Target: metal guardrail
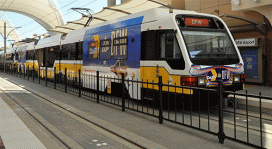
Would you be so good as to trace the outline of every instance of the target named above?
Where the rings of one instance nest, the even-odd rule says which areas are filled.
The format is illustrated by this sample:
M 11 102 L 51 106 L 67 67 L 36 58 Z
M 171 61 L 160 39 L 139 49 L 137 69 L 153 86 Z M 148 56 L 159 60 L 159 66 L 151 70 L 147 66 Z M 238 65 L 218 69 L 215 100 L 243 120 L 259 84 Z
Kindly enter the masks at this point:
M 259 96 L 226 91 L 223 91 L 223 82 L 219 81 L 218 89 L 212 89 L 193 87 L 180 86 L 167 84 L 162 84 L 162 78 L 160 75 L 158 83 L 129 79 L 125 79 L 124 74 L 122 74 L 121 78 L 101 76 L 97 70 L 96 75 L 86 74 L 82 74 L 80 69 L 78 73 L 68 72 L 66 68 L 64 72 L 58 71 L 54 67 L 54 78 L 47 78 L 47 67 L 43 70 L 46 74 L 41 77 L 41 68 L 32 69 L 13 66 L 7 64 L 5 73 L 29 80 L 32 77 L 31 81 L 56 88 L 61 88 L 66 92 L 68 91 L 77 93 L 80 97 L 82 95 L 91 97 L 97 100 L 97 104 L 101 101 L 113 104 L 121 107 L 122 111 L 128 109 L 140 112 L 152 116 L 157 117 L 160 124 L 165 120 L 193 128 L 218 136 L 219 142 L 223 144 L 225 139 L 229 139 L 235 141 L 257 148 L 265 148 L 264 145 L 263 135 L 264 131 L 263 126 L 263 120 L 269 120 L 263 118 L 262 105 L 262 100 L 272 100 L 270 97 L 264 97 L 259 94 Z M 101 91 L 102 86 L 106 87 L 106 80 L 108 80 L 121 83 L 121 95 L 116 97 Z M 259 99 L 259 111 L 253 113 L 249 112 L 248 97 L 256 98 Z M 232 101 L 233 106 L 232 110 L 224 109 L 224 103 L 223 94 L 229 94 L 234 97 Z M 237 108 L 237 95 L 246 97 L 245 113 L 241 112 L 241 110 Z M 131 89 L 133 92 L 135 85 L 137 88 L 141 87 L 141 97 L 138 97 L 139 93 L 138 89 L 131 94 L 137 94 L 136 99 L 131 99 L 127 93 Z M 197 93 L 196 96 L 181 94 L 175 92 L 179 89 L 183 90 L 188 89 Z M 237 115 L 245 117 L 246 121 L 246 125 L 237 124 Z M 259 121 L 257 128 L 249 125 L 250 118 L 252 118 Z M 223 118 L 227 115 L 233 115 L 233 121 L 229 119 Z M 0 66 L 2 73 L 4 70 L 4 66 L 2 63 Z M 125 87 L 125 84 L 137 84 L 131 86 Z M 249 133 L 249 130 L 260 133 Z M 87 82 L 88 86 L 83 84 L 82 82 Z M 163 87 L 167 88 L 167 91 L 163 91 Z M 254 136 L 252 140 L 250 135 Z M 172 89 L 174 92 L 169 91 Z

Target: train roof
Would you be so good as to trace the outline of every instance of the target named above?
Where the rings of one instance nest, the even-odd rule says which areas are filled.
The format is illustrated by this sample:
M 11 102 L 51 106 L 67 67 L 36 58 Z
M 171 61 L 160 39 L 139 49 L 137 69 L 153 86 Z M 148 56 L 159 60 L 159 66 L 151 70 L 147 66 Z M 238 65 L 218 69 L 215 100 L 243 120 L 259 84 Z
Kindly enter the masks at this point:
M 66 34 L 58 34 L 54 36 L 42 39 L 39 41 L 35 48 L 37 49 L 45 47 L 49 47 L 59 45 L 61 41 L 61 44 L 67 44 L 77 42 L 82 42 L 86 33 L 87 30 L 90 30 L 95 28 L 112 24 L 116 23 L 135 18 L 143 16 L 143 19 L 142 23 L 145 24 L 143 23 L 153 22 L 158 20 L 162 17 L 168 16 L 171 17 L 175 16 L 177 14 L 183 14 L 202 15 L 215 17 L 217 16 L 207 14 L 199 13 L 198 13 L 194 11 L 190 11 L 177 9 L 173 9 L 172 13 L 169 12 L 169 8 L 162 7 L 160 8 L 155 8 L 135 13 L 128 15 L 115 19 L 107 21 L 97 24 L 93 25 L 83 28 L 71 31 Z M 132 24 L 128 24 L 128 26 L 130 25 L 134 25 L 132 21 Z M 106 29 L 102 31 L 104 32 L 108 31 Z M 94 34 L 98 33 L 99 32 L 94 32 Z
M 53 36 L 45 38 L 44 38 L 38 41 L 37 46 L 36 44 L 35 49 L 37 49 L 47 47 L 56 46 L 60 44 L 60 39 L 62 35 L 60 34 L 58 34 Z
M 169 14 L 169 8 L 152 8 L 154 9 L 144 10 L 146 11 L 139 12 L 121 17 L 113 20 L 111 20 L 97 24 L 89 26 L 84 28 L 71 31 L 70 31 L 62 42 L 63 44 L 70 43 L 77 41 L 83 41 L 86 31 L 92 29 L 103 26 L 120 22 L 131 19 L 143 16 L 143 24 L 149 22 L 155 21 L 159 19 L 160 17 L 168 15 L 179 14 L 179 13 L 186 14 L 194 14 L 197 12 L 193 11 L 188 11 L 176 9 L 173 10 L 173 13 Z M 132 25 L 134 24 L 129 24 Z M 108 30 L 103 30 L 106 31 Z

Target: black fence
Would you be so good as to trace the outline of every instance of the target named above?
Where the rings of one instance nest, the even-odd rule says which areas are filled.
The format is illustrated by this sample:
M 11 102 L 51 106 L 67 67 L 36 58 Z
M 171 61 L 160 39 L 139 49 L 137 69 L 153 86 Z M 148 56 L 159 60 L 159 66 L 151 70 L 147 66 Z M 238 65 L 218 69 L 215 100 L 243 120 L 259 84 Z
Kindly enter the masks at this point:
M 158 83 L 151 82 L 132 79 L 125 79 L 124 74 L 119 77 L 110 77 L 96 72 L 96 74 L 82 74 L 80 69 L 77 73 L 65 70 L 64 72 L 56 71 L 56 68 L 52 69 L 46 67 L 40 68 L 18 67 L 10 65 L 4 67 L 3 63 L 0 68 L 2 72 L 35 82 L 41 84 L 64 90 L 66 92 L 72 92 L 77 93 L 79 97 L 86 96 L 93 98 L 98 102 L 105 102 L 119 106 L 124 111 L 128 109 L 140 112 L 152 116 L 157 117 L 160 124 L 165 120 L 193 128 L 218 136 L 219 142 L 223 144 L 225 139 L 229 139 L 235 141 L 257 148 L 264 148 L 269 145 L 269 131 L 263 127 L 272 124 L 272 120 L 270 116 L 270 110 L 263 107 L 264 102 L 269 102 L 272 98 L 259 95 L 253 95 L 231 92 L 224 91 L 222 81 L 219 81 L 218 89 L 212 89 L 192 87 L 180 86 L 169 84 L 163 84 L 161 75 L 158 79 Z M 117 84 L 114 88 L 110 88 L 108 82 L 114 82 Z M 238 104 L 239 98 L 244 98 L 245 105 Z M 257 104 L 253 107 L 248 102 L 253 100 Z M 228 101 L 223 97 L 229 94 Z M 232 107 L 226 106 L 227 102 Z

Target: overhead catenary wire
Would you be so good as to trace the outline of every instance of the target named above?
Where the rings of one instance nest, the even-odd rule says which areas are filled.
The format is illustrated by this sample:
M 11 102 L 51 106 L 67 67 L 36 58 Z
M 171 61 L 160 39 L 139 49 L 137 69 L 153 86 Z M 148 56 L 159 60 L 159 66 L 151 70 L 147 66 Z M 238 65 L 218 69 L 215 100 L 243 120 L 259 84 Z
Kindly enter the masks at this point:
M 20 35 L 24 35 L 32 31 L 42 27 L 43 26 L 38 26 L 40 27 L 37 27 L 28 31 L 25 32 Z M 98 0 L 94 0 L 90 2 L 80 7 L 84 7 Z M 71 11 L 66 13 L 65 12 L 64 16 L 73 12 L 74 11 Z M 24 25 L 28 25 L 32 23 L 35 23 L 35 21 L 32 22 Z M 58 18 L 55 18 L 51 20 L 49 21 L 53 21 L 57 19 Z M 73 3 L 68 3 L 70 4 L 65 5 L 65 7 L 69 5 Z M 64 8 L 64 7 L 60 7 L 63 8 Z

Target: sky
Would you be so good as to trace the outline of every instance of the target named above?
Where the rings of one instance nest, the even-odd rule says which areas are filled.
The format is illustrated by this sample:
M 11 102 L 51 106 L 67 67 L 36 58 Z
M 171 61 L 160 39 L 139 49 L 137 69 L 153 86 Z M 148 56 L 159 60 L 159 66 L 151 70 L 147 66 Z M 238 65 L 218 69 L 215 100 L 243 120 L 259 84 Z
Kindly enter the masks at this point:
M 62 11 L 64 18 L 66 22 L 70 21 L 74 21 L 80 19 L 82 15 L 77 12 L 69 9 L 71 8 L 79 7 L 82 8 L 87 8 L 91 9 L 94 13 L 96 13 L 100 12 L 103 8 L 103 7 L 107 7 L 107 0 L 57 0 L 59 6 Z M 44 28 L 32 19 L 26 16 L 16 13 L 12 12 L 4 11 L 5 14 L 14 27 L 22 27 L 17 29 L 23 39 L 28 38 L 33 38 L 33 34 L 43 34 L 47 32 Z M 7 46 L 14 42 L 12 41 L 7 41 Z M 116 4 L 119 5 L 121 0 L 116 0 Z M 0 35 L 0 43 L 4 41 L 2 37 Z

